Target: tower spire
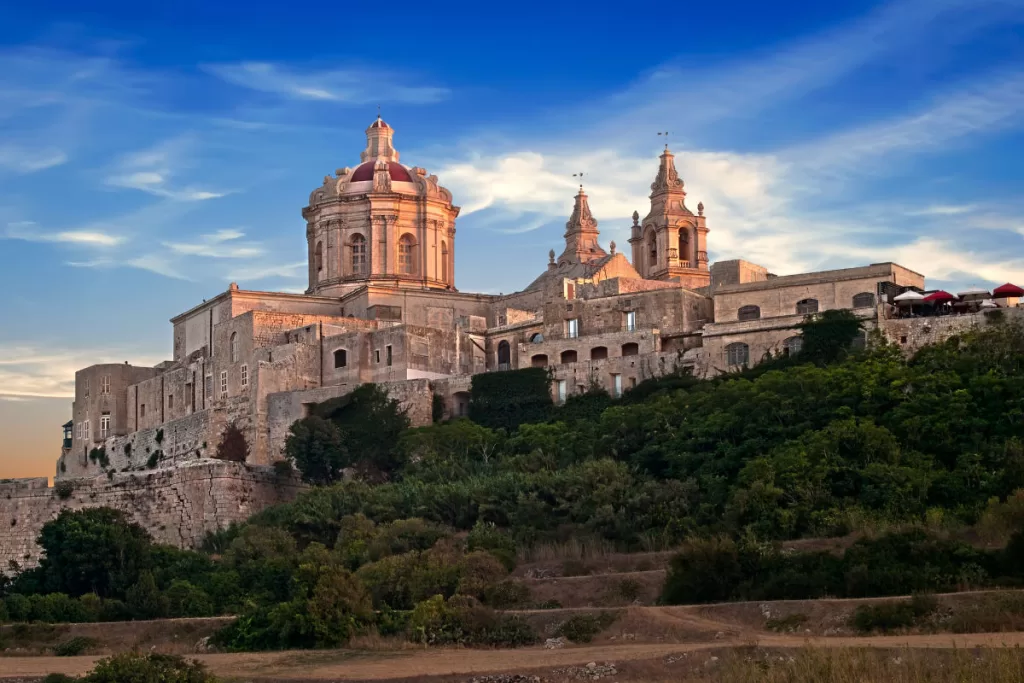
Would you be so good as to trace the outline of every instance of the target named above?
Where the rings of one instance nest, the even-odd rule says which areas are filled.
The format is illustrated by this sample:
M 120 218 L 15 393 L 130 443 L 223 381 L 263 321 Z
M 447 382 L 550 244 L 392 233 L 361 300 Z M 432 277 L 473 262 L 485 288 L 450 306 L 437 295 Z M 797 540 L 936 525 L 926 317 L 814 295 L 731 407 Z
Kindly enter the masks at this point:
M 606 252 L 598 244 L 599 233 L 597 220 L 593 216 L 589 206 L 587 195 L 581 186 L 579 191 L 575 198 L 575 203 L 573 211 L 566 225 L 565 239 L 566 243 L 565 249 L 559 258 L 559 262 L 585 262 L 606 256 Z

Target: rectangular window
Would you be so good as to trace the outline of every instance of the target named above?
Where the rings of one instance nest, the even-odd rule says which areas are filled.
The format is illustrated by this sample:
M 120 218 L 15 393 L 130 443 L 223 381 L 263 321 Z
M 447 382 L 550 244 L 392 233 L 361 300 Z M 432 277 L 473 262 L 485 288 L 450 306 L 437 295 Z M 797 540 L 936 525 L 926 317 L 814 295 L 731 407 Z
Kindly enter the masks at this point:
M 621 374 L 612 374 L 611 376 L 613 385 L 613 389 L 612 396 L 617 398 L 622 395 L 622 379 Z
M 83 424 L 83 438 L 87 441 L 91 441 L 90 424 L 89 420 L 85 420 Z
M 391 366 L 393 361 L 392 346 L 388 344 L 385 349 L 386 353 L 386 365 Z
M 567 380 L 558 380 L 557 385 L 558 396 L 557 401 L 560 404 L 564 403 L 567 398 Z
M 174 406 L 174 398 L 173 393 L 172 395 L 168 395 L 167 399 L 167 404 L 168 410 L 173 410 Z
M 76 426 L 76 431 L 75 438 L 79 440 L 83 439 L 83 423 L 79 422 Z
M 212 375 L 205 375 L 205 398 L 208 400 L 212 398 L 213 394 L 213 379 Z
M 381 357 L 380 350 L 376 348 L 375 353 L 375 363 L 378 364 L 381 362 Z
M 85 398 L 89 398 L 90 394 L 90 379 L 86 377 L 83 381 L 83 389 Z
M 227 371 L 221 371 L 220 376 L 220 390 L 221 396 L 226 396 L 228 393 L 228 375 Z
M 110 391 L 110 376 L 101 376 L 101 395 L 109 395 Z
M 579 319 L 571 319 L 566 321 L 566 337 L 571 339 L 578 338 L 579 334 Z
M 246 363 L 241 366 L 241 387 L 248 387 L 248 368 Z
M 146 413 L 146 405 L 141 403 L 140 408 L 140 417 L 145 417 Z
M 100 431 L 101 439 L 105 439 L 109 436 L 110 432 L 110 413 L 106 412 L 101 415 L 100 424 Z
M 637 378 L 635 377 L 630 377 L 629 380 L 630 384 L 630 388 L 635 388 L 637 385 Z
M 636 311 L 630 311 L 626 312 L 625 319 L 625 323 L 626 331 L 633 332 L 636 330 Z

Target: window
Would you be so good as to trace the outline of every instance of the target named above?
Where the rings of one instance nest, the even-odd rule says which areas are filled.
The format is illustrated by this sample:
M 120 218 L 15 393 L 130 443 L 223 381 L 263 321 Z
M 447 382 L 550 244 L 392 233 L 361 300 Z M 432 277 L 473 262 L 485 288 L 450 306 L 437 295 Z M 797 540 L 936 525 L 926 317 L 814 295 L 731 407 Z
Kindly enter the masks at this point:
M 90 393 L 90 379 L 86 377 L 83 381 L 84 397 L 89 399 Z
M 381 362 L 381 357 L 380 350 L 376 348 L 375 353 L 375 363 L 378 364 Z
M 543 334 L 538 332 L 533 334 L 530 338 L 530 342 L 535 344 L 544 342 Z
M 351 262 L 353 274 L 363 274 L 366 270 L 366 240 L 361 234 L 357 234 L 352 237 L 351 244 Z
M 630 377 L 629 380 L 630 388 L 635 388 L 637 385 L 637 378 L 635 377 Z
M 392 345 L 386 345 L 385 349 L 386 355 L 386 365 L 391 367 L 393 360 Z
M 649 271 L 654 271 L 657 267 L 657 260 L 658 260 L 656 236 L 652 231 L 648 239 L 648 265 Z
M 110 412 L 105 412 L 101 414 L 100 423 L 100 433 L 101 439 L 105 439 L 109 436 L 110 432 Z
M 636 331 L 636 311 L 628 311 L 625 315 L 625 327 L 626 331 L 631 332 Z
M 405 234 L 400 239 L 398 245 L 398 264 L 400 273 L 410 275 L 415 274 L 416 270 L 415 265 L 414 242 L 411 235 Z
M 172 410 L 174 406 L 174 396 L 175 395 L 171 394 L 167 396 L 167 404 L 168 410 Z
M 84 423 L 78 422 L 75 428 L 75 438 L 81 441 L 83 430 L 82 428 Z
M 146 405 L 141 403 L 140 408 L 140 417 L 145 417 L 146 413 Z
M 548 356 L 545 354 L 538 354 L 531 357 L 531 367 L 546 367 L 548 363 Z
M 632 342 L 623 344 L 621 350 L 622 356 L 634 356 L 638 355 L 639 351 L 638 343 Z
M 738 320 L 743 321 L 756 320 L 760 318 L 760 311 L 759 306 L 753 305 L 746 305 L 739 308 L 738 313 Z
M 321 272 L 323 269 L 323 247 L 322 242 L 317 242 L 315 249 L 314 255 L 314 259 L 315 267 L 317 272 Z
M 616 398 L 620 397 L 622 394 L 622 379 L 621 374 L 612 374 L 611 376 L 613 389 L 612 396 Z
M 590 355 L 592 361 L 604 360 L 608 358 L 608 351 L 607 347 L 599 346 L 591 349 Z
M 571 319 L 566 321 L 566 338 L 578 338 L 579 334 L 579 319 Z
M 738 342 L 727 345 L 726 350 L 727 364 L 730 366 L 746 366 L 749 362 L 749 348 L 747 344 Z
M 101 377 L 101 395 L 109 395 L 110 391 L 110 377 L 106 375 Z
M 867 333 L 864 329 L 858 331 L 854 338 L 851 340 L 850 347 L 853 350 L 864 350 L 867 346 Z
M 88 441 L 92 441 L 92 437 L 90 427 L 90 420 L 85 420 L 83 424 L 83 438 Z
M 240 383 L 242 387 L 247 387 L 249 379 L 248 374 L 248 367 L 246 363 L 241 366 L 240 379 Z
M 568 363 L 573 363 L 577 362 L 577 352 L 574 350 L 566 350 L 561 353 L 561 363 L 565 364 Z
M 784 340 L 783 345 L 783 355 L 787 357 L 793 355 L 798 354 L 802 348 L 802 336 L 793 336 Z
M 334 369 L 345 368 L 347 365 L 347 351 L 344 349 L 339 349 L 334 351 Z
M 816 299 L 808 298 L 809 299 L 804 299 L 797 302 L 796 309 L 797 314 L 806 315 L 818 312 L 818 302 Z
M 567 397 L 567 380 L 558 380 L 557 385 L 557 392 L 558 396 L 557 401 L 560 404 L 565 402 Z
M 678 259 L 688 265 L 690 261 L 689 255 L 688 228 L 683 228 L 678 231 Z
M 227 371 L 221 371 L 220 376 L 220 390 L 221 396 L 226 396 L 228 393 L 228 375 Z
M 870 308 L 875 306 L 875 294 L 868 292 L 862 292 L 853 296 L 852 302 L 853 308 Z
M 238 337 L 237 332 L 232 332 L 230 339 L 230 361 L 233 363 L 237 362 L 239 357 L 238 348 Z
M 205 380 L 205 395 L 206 399 L 212 399 L 213 393 L 213 375 L 206 375 Z
M 449 254 L 446 242 L 442 241 L 441 246 L 441 280 L 447 283 L 449 278 L 448 273 L 448 268 Z

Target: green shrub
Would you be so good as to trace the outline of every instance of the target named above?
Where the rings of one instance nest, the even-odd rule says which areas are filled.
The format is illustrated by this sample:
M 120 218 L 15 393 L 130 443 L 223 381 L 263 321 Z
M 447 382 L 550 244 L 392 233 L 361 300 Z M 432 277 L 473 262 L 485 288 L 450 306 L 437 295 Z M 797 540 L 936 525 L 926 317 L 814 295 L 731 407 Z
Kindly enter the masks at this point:
M 54 489 L 57 496 L 62 500 L 67 500 L 72 496 L 75 490 L 74 482 L 65 480 L 55 482 Z
M 213 602 L 206 592 L 185 580 L 175 579 L 163 593 L 166 602 L 168 615 L 172 617 L 205 617 L 212 616 L 215 612 Z
M 594 637 L 609 627 L 618 617 L 617 612 L 605 611 L 595 614 L 580 614 L 574 615 L 558 626 L 555 635 L 566 638 L 573 643 L 590 643 Z
M 496 557 L 485 551 L 476 551 L 468 554 L 461 560 L 462 570 L 457 590 L 458 594 L 472 596 L 482 601 L 490 588 L 504 579 L 507 574 L 505 567 L 500 563 Z
M 455 644 L 500 647 L 518 647 L 535 643 L 540 639 L 535 630 L 525 621 L 518 617 L 497 614 L 469 596 L 455 596 L 446 601 L 439 594 L 416 605 L 409 618 L 407 630 L 411 640 L 431 645 Z
M 808 620 L 808 616 L 801 613 L 794 613 L 783 617 L 766 619 L 765 626 L 767 630 L 778 632 L 789 632 L 799 630 Z
M 95 647 L 97 643 L 94 639 L 82 636 L 77 636 L 58 645 L 53 648 L 53 654 L 60 657 L 73 656 L 83 655 L 86 651 Z
M 858 606 L 851 618 L 850 623 L 858 632 L 868 632 L 877 631 L 888 632 L 900 629 L 913 627 L 936 611 L 938 607 L 938 600 L 932 595 L 921 594 L 913 596 L 910 600 L 883 602 Z
M 186 660 L 180 657 L 152 653 L 148 654 L 126 653 L 113 656 L 99 661 L 90 673 L 79 679 L 79 683 L 217 683 L 217 679 L 206 671 L 200 663 Z
M 504 530 L 499 528 L 492 522 L 486 522 L 478 520 L 470 531 L 467 540 L 468 549 L 472 551 L 477 550 L 486 550 L 499 559 L 509 572 L 515 568 L 516 560 L 516 546 L 514 538 Z
M 529 602 L 531 593 L 528 586 L 518 581 L 512 580 L 504 580 L 487 587 L 483 593 L 482 599 L 485 604 L 496 609 L 509 609 L 525 605 Z
M 617 581 L 614 587 L 614 591 L 617 596 L 629 602 L 635 602 L 641 595 L 643 588 L 640 582 L 635 579 L 629 578 L 624 578 Z
M 42 679 L 42 683 L 74 683 L 79 680 L 64 674 L 50 673 Z

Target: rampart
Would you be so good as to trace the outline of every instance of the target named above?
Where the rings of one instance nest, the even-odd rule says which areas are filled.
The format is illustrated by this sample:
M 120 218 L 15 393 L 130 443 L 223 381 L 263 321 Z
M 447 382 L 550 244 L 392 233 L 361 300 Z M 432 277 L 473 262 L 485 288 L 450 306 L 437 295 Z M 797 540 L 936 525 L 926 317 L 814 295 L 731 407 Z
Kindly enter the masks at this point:
M 0 481 L 0 570 L 7 572 L 37 564 L 40 550 L 35 542 L 44 524 L 53 519 L 64 509 L 76 510 L 103 506 L 123 510 L 148 531 L 157 542 L 188 548 L 198 545 L 208 533 L 242 521 L 268 506 L 294 499 L 303 487 L 296 478 L 276 473 L 272 467 L 258 467 L 210 459 L 202 459 L 180 463 L 170 468 L 128 473 L 116 473 L 91 479 L 66 480 L 51 488 L 44 478 Z

